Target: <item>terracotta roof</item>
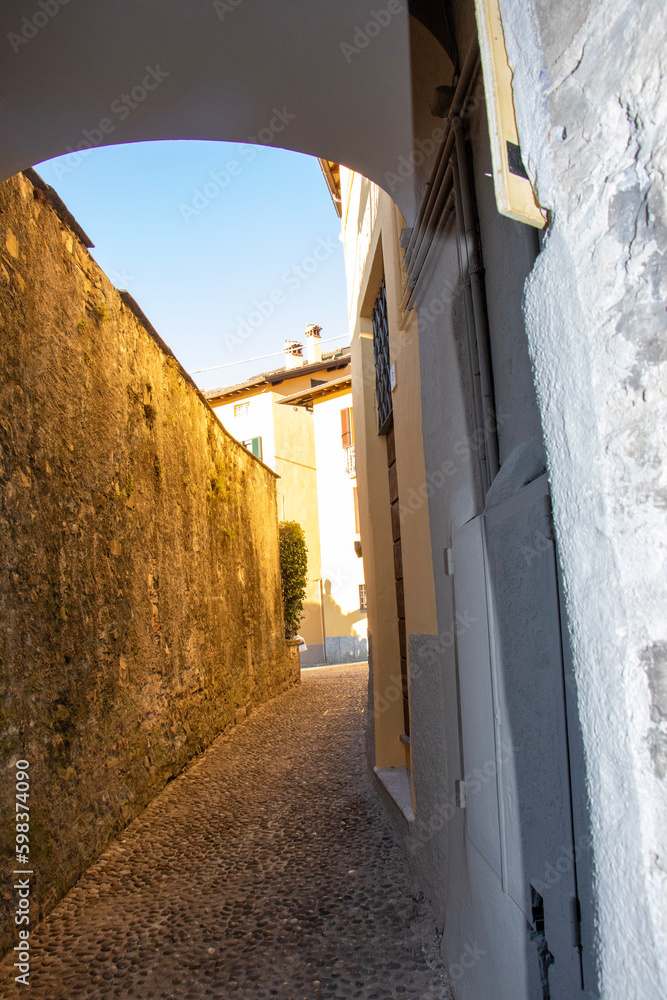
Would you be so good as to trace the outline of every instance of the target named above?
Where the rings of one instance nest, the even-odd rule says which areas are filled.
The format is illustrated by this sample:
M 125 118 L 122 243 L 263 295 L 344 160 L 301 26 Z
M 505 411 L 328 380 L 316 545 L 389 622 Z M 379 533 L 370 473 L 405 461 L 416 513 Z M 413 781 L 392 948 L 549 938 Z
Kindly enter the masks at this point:
M 207 391 L 203 394 L 209 401 L 239 394 L 253 388 L 258 388 L 265 385 L 276 385 L 294 378 L 298 378 L 326 370 L 333 370 L 343 368 L 350 364 L 350 348 L 348 347 L 327 356 L 323 355 L 322 361 L 315 363 L 302 365 L 291 369 L 284 367 L 257 375 L 241 383 L 226 387 L 222 387 Z
M 325 397 L 328 395 L 334 395 L 351 387 L 351 373 L 340 378 L 328 381 L 316 386 L 302 390 L 289 396 L 284 397 L 276 402 L 282 405 L 298 405 L 307 406 L 314 402 L 318 397 Z

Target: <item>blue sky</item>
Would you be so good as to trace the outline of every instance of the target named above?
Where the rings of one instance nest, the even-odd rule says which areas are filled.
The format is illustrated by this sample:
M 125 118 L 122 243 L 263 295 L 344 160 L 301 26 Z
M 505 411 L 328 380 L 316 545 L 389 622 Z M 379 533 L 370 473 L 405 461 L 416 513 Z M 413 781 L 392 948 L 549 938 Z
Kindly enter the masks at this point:
M 234 366 L 193 376 L 203 389 L 235 383 L 258 372 L 282 366 L 281 356 L 239 366 L 241 360 L 282 350 L 284 339 L 300 339 L 309 322 L 322 326 L 322 339 L 341 337 L 324 348 L 348 344 L 344 269 L 340 225 L 316 158 L 269 147 L 254 147 L 231 143 L 183 141 L 119 145 L 93 149 L 84 157 L 74 154 L 36 165 L 38 172 L 55 188 L 96 246 L 91 252 L 117 287 L 127 288 L 188 372 L 234 362 Z

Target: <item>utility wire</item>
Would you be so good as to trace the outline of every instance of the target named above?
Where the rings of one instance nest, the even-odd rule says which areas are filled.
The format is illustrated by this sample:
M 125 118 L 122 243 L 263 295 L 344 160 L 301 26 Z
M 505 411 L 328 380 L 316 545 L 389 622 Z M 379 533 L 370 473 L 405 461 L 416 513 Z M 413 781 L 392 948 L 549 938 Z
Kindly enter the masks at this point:
M 283 350 L 260 356 L 227 363 L 220 365 L 194 371 L 190 372 L 191 375 L 197 374 L 234 366 L 265 359 L 283 354 Z M 324 344 L 343 339 L 347 339 L 348 334 L 345 334 L 319 341 Z

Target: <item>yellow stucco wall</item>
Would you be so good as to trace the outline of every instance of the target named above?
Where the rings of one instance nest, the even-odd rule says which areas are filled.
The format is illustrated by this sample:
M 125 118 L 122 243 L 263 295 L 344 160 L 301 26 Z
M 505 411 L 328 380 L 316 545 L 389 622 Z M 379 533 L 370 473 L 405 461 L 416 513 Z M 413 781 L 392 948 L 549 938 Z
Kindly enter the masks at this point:
M 252 387 L 215 408 L 225 427 L 240 441 L 261 437 L 263 461 L 278 473 L 277 498 L 279 520 L 295 520 L 303 527 L 308 549 L 308 584 L 300 632 L 309 648 L 302 658 L 304 663 L 324 661 L 325 636 L 366 636 L 366 614 L 359 611 L 359 584 L 364 582 L 363 565 L 354 552 L 355 528 L 353 482 L 346 472 L 341 437 L 340 410 L 353 404 L 350 391 L 316 401 L 312 408 L 282 403 L 285 397 L 311 388 L 311 379 L 327 382 L 349 373 L 349 368 L 300 375 L 297 370 L 289 371 L 289 377 L 277 385 Z M 248 410 L 239 416 L 237 407 L 248 402 Z
M 321 561 L 320 544 L 320 528 L 317 493 L 317 480 L 313 414 L 304 408 L 279 404 L 282 393 L 273 392 L 273 415 L 275 470 L 281 477 L 278 482 L 278 507 L 281 520 L 295 520 L 303 527 L 308 549 L 308 567 L 307 590 L 300 632 L 308 646 L 320 646 L 324 644 L 323 623 L 320 595 Z M 290 382 L 290 392 L 300 391 Z
M 406 764 L 406 749 L 399 739 L 404 727 L 400 688 L 400 660 L 387 463 L 386 439 L 378 434 L 371 312 L 383 277 L 386 281 L 391 361 L 395 366 L 396 384 L 393 395 L 398 483 L 401 507 L 412 489 L 418 492 L 426 481 L 423 448 L 417 320 L 413 313 L 402 317 L 399 307 L 403 281 L 397 240 L 403 223 L 391 198 L 368 180 L 341 167 L 344 242 L 348 283 L 348 307 L 351 336 L 359 498 L 363 553 L 369 605 L 368 620 L 373 647 L 376 765 L 381 768 Z M 437 634 L 437 624 L 428 507 L 426 502 L 401 520 L 401 531 L 407 634 Z
M 263 387 L 249 391 L 214 409 L 225 427 L 241 442 L 259 436 L 262 440 L 262 459 L 281 476 L 277 482 L 278 520 L 295 520 L 303 527 L 308 549 L 308 584 L 300 632 L 309 647 L 323 645 L 323 619 L 320 596 L 321 562 L 313 415 L 303 408 L 279 405 L 279 401 L 283 396 L 310 387 L 310 377 L 293 378 L 275 387 Z M 245 402 L 249 404 L 247 413 L 237 417 L 236 407 Z
M 364 583 L 363 563 L 355 554 L 354 545 L 356 537 L 353 489 L 357 486 L 356 474 L 353 479 L 346 470 L 346 456 L 341 433 L 341 410 L 352 407 L 352 393 L 349 391 L 334 398 L 326 398 L 315 403 L 314 409 L 319 515 L 321 529 L 321 548 L 326 636 L 335 637 L 365 636 L 367 631 L 366 614 L 359 609 L 359 585 Z

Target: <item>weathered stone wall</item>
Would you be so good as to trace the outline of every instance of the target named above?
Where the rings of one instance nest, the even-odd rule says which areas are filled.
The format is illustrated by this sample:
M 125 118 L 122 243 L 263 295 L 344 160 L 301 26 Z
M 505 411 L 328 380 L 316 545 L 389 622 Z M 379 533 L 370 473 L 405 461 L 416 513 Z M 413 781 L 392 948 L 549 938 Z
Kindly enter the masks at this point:
M 2 854 L 4 870 L 13 870 L 14 762 L 22 757 L 30 760 L 31 867 L 34 871 L 31 919 L 48 910 L 107 843 L 199 751 L 252 707 L 298 680 L 298 653 L 285 645 L 281 602 L 274 474 L 229 436 L 167 349 L 124 301 L 59 214 L 25 176 L 19 175 L 0 185 L 0 663 Z M 10 876 L 4 874 L 0 947 L 15 943 Z
M 667 200 L 665 196 L 667 108 L 667 21 L 661 0 L 630 3 L 625 0 L 568 0 L 560 5 L 540 0 L 501 0 L 524 161 L 551 218 L 544 244 L 526 288 L 525 311 L 544 428 L 557 533 L 567 595 L 577 693 L 586 759 L 595 873 L 596 941 L 584 943 L 584 961 L 597 950 L 598 969 L 585 970 L 607 1000 L 667 995 L 667 897 L 665 871 L 667 848 L 667 469 L 667 312 Z

